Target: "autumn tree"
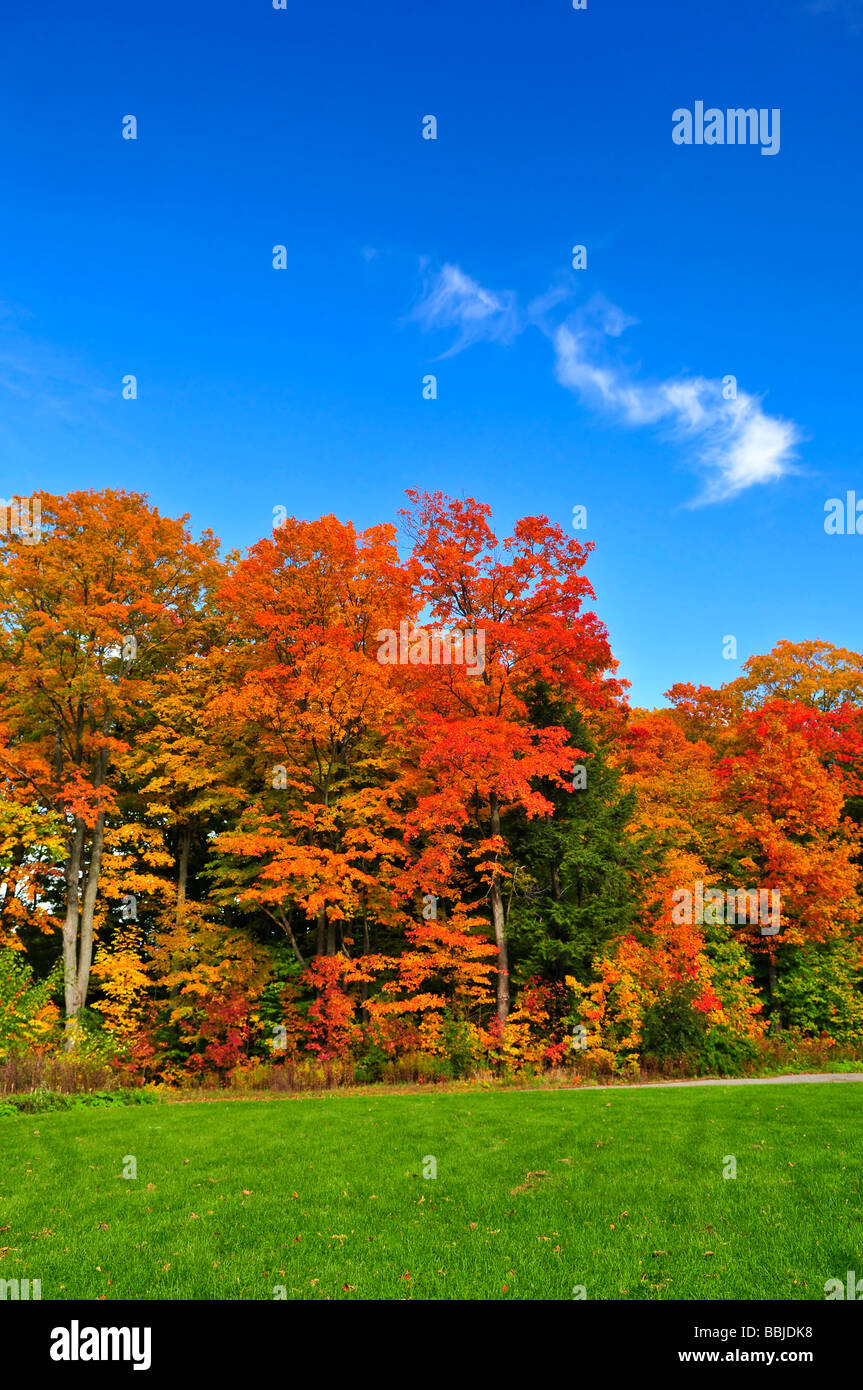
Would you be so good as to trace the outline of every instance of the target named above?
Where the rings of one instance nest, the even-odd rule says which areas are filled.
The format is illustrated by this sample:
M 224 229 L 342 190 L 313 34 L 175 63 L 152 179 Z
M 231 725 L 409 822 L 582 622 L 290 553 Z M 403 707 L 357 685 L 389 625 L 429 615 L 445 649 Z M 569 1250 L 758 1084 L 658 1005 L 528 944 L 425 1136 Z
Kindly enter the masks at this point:
M 432 782 L 407 822 L 424 847 L 412 872 L 418 884 L 452 874 L 456 835 L 468 841 L 467 855 L 476 878 L 485 888 L 498 955 L 497 1018 L 503 1028 L 511 1006 L 504 889 L 511 871 L 501 817 L 517 807 L 529 818 L 549 814 L 554 808 L 539 783 L 571 788 L 572 766 L 578 755 L 563 725 L 539 725 L 530 718 L 529 695 L 541 682 L 556 696 L 589 710 L 606 707 L 622 694 L 604 625 L 583 605 L 596 596 L 583 570 L 592 547 L 567 538 L 560 527 L 542 516 L 522 518 L 501 545 L 491 528 L 488 505 L 408 490 L 411 507 L 402 514 L 413 545 L 411 561 L 425 626 L 449 635 L 473 661 L 424 662 L 418 633 L 419 661 L 409 655 L 410 689 L 421 718 L 418 762 Z
M 391 668 L 378 661 L 378 631 L 394 627 L 413 609 L 409 583 L 398 557 L 393 527 L 374 527 L 358 535 L 351 525 L 326 517 L 311 523 L 288 518 L 239 563 L 221 592 L 227 621 L 221 660 L 229 685 L 212 709 L 235 758 L 242 748 L 245 806 L 237 825 L 218 836 L 219 857 L 213 871 L 220 901 L 237 895 L 244 911 L 262 911 L 288 939 L 298 961 L 351 949 L 358 930 L 367 952 L 371 922 L 399 924 L 403 910 L 393 900 L 393 881 L 405 858 L 402 818 L 406 788 L 401 756 L 409 713 Z
M 740 697 L 745 708 L 754 708 L 776 699 L 811 705 L 825 713 L 846 705 L 863 705 L 863 655 L 822 640 L 809 640 L 801 642 L 780 641 L 770 653 L 752 656 L 743 663 L 743 674 L 723 688 L 726 694 Z
M 783 933 L 762 936 L 756 926 L 747 943 L 758 963 L 765 962 L 775 1022 L 779 1024 L 779 960 L 792 952 L 800 965 L 811 947 L 856 936 L 862 909 L 859 896 L 863 778 L 863 656 L 823 641 L 783 642 L 767 654 L 751 656 L 744 664 L 742 675 L 717 690 L 680 683 L 667 692 L 673 703 L 672 717 L 685 737 L 711 747 L 715 770 L 713 803 L 716 830 L 711 861 L 716 872 L 732 885 L 756 884 L 779 893 L 783 919 Z
M 28 762 L 25 750 L 10 748 L 8 731 L 0 724 L 0 949 L 33 950 L 37 958 L 44 954 L 43 947 L 62 925 L 56 910 L 65 852 L 63 820 L 59 813 L 38 803 L 34 798 L 30 778 L 41 771 L 40 759 Z M 53 957 L 45 968 L 50 969 Z
M 177 661 L 180 652 L 194 642 L 202 601 L 216 558 L 216 541 L 207 533 L 198 544 L 191 540 L 184 521 L 164 518 L 139 493 L 105 490 L 74 492 L 62 497 L 41 493 L 42 532 L 39 544 L 25 544 L 15 535 L 0 537 L 0 690 L 8 736 L 2 763 L 8 777 L 25 780 L 35 805 L 62 817 L 64 837 L 63 961 L 67 1040 L 74 1043 L 79 1015 L 87 999 L 94 944 L 94 922 L 103 864 L 106 826 L 116 814 L 119 766 L 136 736 L 149 719 L 154 677 Z
M 842 769 L 827 757 L 832 740 L 827 714 L 793 703 L 774 699 L 758 709 L 746 712 L 739 721 L 733 748 L 716 769 L 725 811 L 723 830 L 726 859 L 739 882 L 751 876 L 755 883 L 779 895 L 783 931 L 780 936 L 753 933 L 751 948 L 766 955 L 771 998 L 775 1001 L 777 990 L 777 952 L 786 945 L 825 941 L 857 929 L 861 916 L 859 855 L 861 846 L 860 831 L 844 813 L 846 794 Z
M 226 821 L 243 803 L 241 760 L 230 756 L 212 713 L 216 701 L 224 694 L 225 684 L 213 629 L 219 617 L 214 597 L 207 631 L 198 650 L 182 654 L 176 666 L 160 671 L 153 684 L 150 725 L 136 740 L 123 764 L 129 803 L 134 797 L 142 820 L 161 825 L 171 846 L 178 922 L 183 913 L 191 876 L 204 870 L 212 832 L 224 829 Z
M 616 1038 L 616 1047 L 633 1058 L 645 1050 L 664 1059 L 687 1047 L 709 1049 L 718 1064 L 717 1045 L 733 1050 L 736 1038 L 745 1043 L 759 1034 L 762 1003 L 752 989 L 753 978 L 746 948 L 724 921 L 681 920 L 674 908 L 680 890 L 715 884 L 727 867 L 722 859 L 725 816 L 717 774 L 718 754 L 702 735 L 707 717 L 687 725 L 674 708 L 650 711 L 634 710 L 613 755 L 625 789 L 636 797 L 630 832 L 642 851 L 637 884 L 641 907 L 632 929 L 611 939 L 595 964 L 597 981 L 588 988 L 584 1013 L 601 1039 Z

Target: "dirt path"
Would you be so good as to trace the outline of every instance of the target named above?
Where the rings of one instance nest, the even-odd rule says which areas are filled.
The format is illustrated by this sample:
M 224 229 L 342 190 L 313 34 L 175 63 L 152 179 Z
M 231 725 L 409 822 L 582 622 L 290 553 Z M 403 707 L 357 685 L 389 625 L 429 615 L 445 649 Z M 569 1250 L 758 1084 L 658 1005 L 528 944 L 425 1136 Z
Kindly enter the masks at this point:
M 603 1089 L 641 1089 L 663 1087 L 730 1086 L 836 1082 L 863 1082 L 863 1072 L 857 1073 L 796 1074 L 790 1075 L 752 1078 L 708 1078 L 692 1080 L 645 1083 L 612 1083 Z

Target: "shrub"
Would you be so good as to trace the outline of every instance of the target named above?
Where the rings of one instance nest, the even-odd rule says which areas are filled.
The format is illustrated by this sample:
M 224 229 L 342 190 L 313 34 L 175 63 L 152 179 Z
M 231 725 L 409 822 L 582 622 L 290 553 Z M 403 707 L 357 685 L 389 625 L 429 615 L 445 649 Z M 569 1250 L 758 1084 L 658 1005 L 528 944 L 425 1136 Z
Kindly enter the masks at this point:
M 448 1067 L 448 1074 L 455 1079 L 466 1077 L 472 1073 L 477 1060 L 475 1033 L 468 1022 L 463 1019 L 445 1015 L 441 1032 L 441 1040 Z
M 378 1083 L 383 1079 L 385 1069 L 390 1059 L 388 1053 L 378 1043 L 372 1043 L 367 1048 L 364 1054 L 354 1067 L 355 1080 L 360 1084 Z
M 68 1093 L 43 1089 L 5 1096 L 0 1103 L 0 1115 L 43 1113 L 49 1111 L 87 1107 L 104 1107 L 112 1105 L 154 1103 L 160 1099 L 158 1093 L 142 1088 L 130 1089 L 116 1089 L 112 1091 L 96 1091 L 72 1096 Z
M 100 1058 L 87 1055 L 77 1050 L 73 1053 L 53 1055 L 40 1053 L 26 1054 L 12 1054 L 0 1063 L 0 1094 L 5 1095 L 26 1093 L 38 1090 L 58 1092 L 65 1094 L 81 1094 L 114 1089 L 119 1083 L 113 1070 Z
M 59 1033 L 59 1010 L 52 997 L 59 986 L 60 968 L 59 963 L 47 978 L 40 982 L 35 981 L 33 970 L 22 950 L 6 948 L 0 951 L 0 1062 L 14 1052 L 47 1045 L 55 1041 Z
M 784 959 L 785 969 L 781 972 L 777 987 L 777 1003 L 784 1023 L 802 1034 L 815 1037 L 827 1035 L 838 1043 L 863 1043 L 863 1000 L 859 945 L 855 941 L 837 940 L 823 943 L 812 943 L 787 949 Z
M 665 994 L 645 1011 L 642 1030 L 641 1051 L 645 1062 L 658 1062 L 661 1070 L 672 1068 L 695 1076 L 713 1072 L 723 1075 L 739 1075 L 747 1063 L 755 1059 L 759 1053 L 755 1044 L 750 1038 L 734 1032 L 726 1026 L 709 1022 L 704 1013 L 692 1007 L 692 987 L 680 987 Z

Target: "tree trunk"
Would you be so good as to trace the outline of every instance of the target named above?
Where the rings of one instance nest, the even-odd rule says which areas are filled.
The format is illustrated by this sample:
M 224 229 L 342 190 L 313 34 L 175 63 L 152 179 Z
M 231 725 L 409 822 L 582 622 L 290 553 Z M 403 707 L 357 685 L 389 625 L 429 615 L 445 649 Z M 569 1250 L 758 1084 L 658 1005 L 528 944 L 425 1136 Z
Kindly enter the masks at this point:
M 176 920 L 179 925 L 183 915 L 186 899 L 189 857 L 191 840 L 191 823 L 186 823 L 181 827 L 180 838 L 180 853 L 178 867 L 177 900 Z
M 508 962 L 508 949 L 503 902 L 499 879 L 496 873 L 491 886 L 490 896 L 493 924 L 498 952 L 497 1001 L 497 1017 L 502 1026 L 505 1026 L 510 1008 L 510 992 Z M 496 797 L 493 793 L 490 800 L 491 812 L 491 829 L 494 836 L 500 835 L 500 820 L 499 805 Z
M 88 991 L 93 951 L 93 927 L 104 843 L 104 814 L 100 813 L 97 818 L 92 837 L 91 849 L 82 906 L 77 981 L 78 985 L 79 1009 L 84 1007 Z
M 291 942 L 295 957 L 300 965 L 305 969 L 305 962 L 296 939 L 294 932 L 289 919 L 285 919 L 285 928 Z
M 370 940 L 366 904 L 364 900 L 363 907 L 363 956 L 368 956 L 370 953 Z M 361 996 L 364 1006 L 368 999 L 369 987 L 368 980 L 363 980 Z
M 81 862 L 83 854 L 85 827 L 79 819 L 76 825 L 65 869 L 66 901 L 66 914 L 63 929 L 64 988 L 65 1022 L 65 1046 L 68 1051 L 74 1046 L 78 1031 L 77 1016 L 80 1006 L 78 994 L 78 939 L 80 915 L 79 904 L 79 882 Z
M 326 912 L 325 907 L 318 908 L 317 919 L 317 933 L 316 954 L 321 957 L 325 952 Z
M 562 894 L 562 889 L 559 871 L 557 865 L 552 865 L 551 874 L 552 890 L 555 901 L 560 901 Z
M 76 819 L 75 829 L 65 869 L 66 899 L 66 915 L 63 930 L 65 1025 L 65 1046 L 68 1051 L 75 1046 L 80 1030 L 79 1015 L 86 1002 L 93 954 L 93 927 L 104 843 L 105 814 L 99 812 L 92 832 L 89 858 L 81 901 L 79 906 L 80 879 L 83 867 L 86 826 L 80 818 Z M 94 770 L 93 786 L 97 789 L 104 785 L 107 768 L 107 752 L 103 749 L 98 753 Z
M 178 928 L 184 915 L 187 890 L 189 853 L 191 841 L 191 826 L 188 822 L 181 826 L 180 832 L 177 889 L 176 915 L 175 920 Z M 181 986 L 178 980 L 169 986 L 169 997 L 173 1002 L 179 998 Z M 173 972 L 173 955 L 171 961 L 171 968 Z
M 780 1011 L 776 1000 L 777 990 L 777 981 L 776 960 L 772 950 L 768 957 L 768 970 L 769 990 L 771 1002 L 771 1031 L 779 1031 L 782 1027 Z

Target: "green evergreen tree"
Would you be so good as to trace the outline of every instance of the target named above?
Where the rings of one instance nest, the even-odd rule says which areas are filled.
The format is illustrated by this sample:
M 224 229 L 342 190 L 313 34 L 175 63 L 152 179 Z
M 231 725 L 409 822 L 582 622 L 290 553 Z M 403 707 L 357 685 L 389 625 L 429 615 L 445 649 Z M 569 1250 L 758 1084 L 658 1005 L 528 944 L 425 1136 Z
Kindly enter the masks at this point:
M 635 795 L 622 790 L 619 772 L 610 764 L 608 750 L 598 745 L 584 717 L 574 707 L 565 707 L 544 689 L 538 689 L 531 704 L 531 720 L 545 727 L 556 725 L 567 728 L 572 745 L 586 754 L 574 762 L 573 791 L 545 785 L 542 790 L 554 807 L 553 815 L 528 821 L 521 813 L 509 817 L 504 832 L 515 863 L 509 907 L 513 975 L 517 983 L 536 975 L 560 981 L 569 973 L 585 983 L 592 978 L 592 963 L 603 943 L 611 937 L 637 928 L 639 905 L 636 883 L 648 849 L 629 829 L 635 807 Z

